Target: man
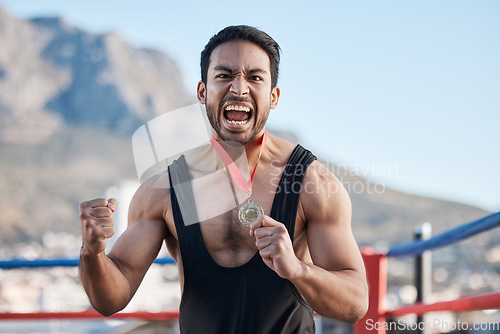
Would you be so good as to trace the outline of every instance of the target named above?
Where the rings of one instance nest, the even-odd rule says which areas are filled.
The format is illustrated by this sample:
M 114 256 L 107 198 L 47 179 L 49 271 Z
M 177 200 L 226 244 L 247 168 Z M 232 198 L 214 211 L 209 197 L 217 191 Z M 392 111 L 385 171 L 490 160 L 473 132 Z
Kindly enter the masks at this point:
M 269 36 L 256 28 L 245 26 L 231 26 L 221 31 L 209 41 L 201 57 L 202 80 L 198 84 L 197 95 L 199 102 L 205 106 L 214 135 L 213 150 L 222 158 L 228 152 L 225 162 L 235 185 L 248 193 L 249 202 L 259 204 L 248 209 L 243 202 L 234 209 L 196 224 L 185 225 L 179 205 L 184 199 L 186 191 L 179 191 L 175 178 L 185 167 L 181 159 L 170 167 L 168 172 L 152 177 L 139 188 L 130 206 L 128 227 L 108 255 L 104 254 L 107 239 L 114 233 L 112 216 L 117 204 L 116 200 L 96 199 L 81 204 L 80 211 L 83 239 L 80 268 L 82 283 L 94 308 L 104 315 L 110 315 L 124 308 L 133 296 L 146 272 L 156 257 L 164 240 L 173 258 L 177 261 L 183 293 L 180 308 L 180 328 L 183 333 L 314 333 L 312 310 L 323 316 L 353 322 L 360 320 L 367 310 L 367 287 L 363 263 L 350 227 L 351 209 L 349 197 L 337 178 L 321 165 L 309 151 L 266 133 L 265 124 L 270 110 L 277 106 L 280 95 L 278 84 L 279 45 Z M 239 144 L 244 150 L 250 172 L 256 169 L 253 178 L 241 180 L 229 166 L 232 158 L 231 151 Z M 240 224 L 239 218 L 250 227 Z

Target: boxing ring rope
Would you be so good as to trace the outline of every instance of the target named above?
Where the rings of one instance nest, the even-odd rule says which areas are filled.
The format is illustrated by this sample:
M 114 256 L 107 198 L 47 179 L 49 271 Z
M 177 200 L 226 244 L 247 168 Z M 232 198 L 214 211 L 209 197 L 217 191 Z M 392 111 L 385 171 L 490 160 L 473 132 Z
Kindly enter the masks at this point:
M 367 277 L 370 289 L 369 294 L 370 305 L 366 316 L 360 321 L 354 325 L 354 334 L 385 334 L 387 326 L 382 325 L 387 323 L 387 318 L 394 318 L 409 314 L 423 315 L 430 312 L 443 311 L 459 312 L 500 308 L 500 292 L 494 292 L 481 295 L 462 297 L 454 300 L 438 302 L 431 304 L 416 303 L 393 310 L 386 310 L 384 304 L 387 291 L 387 257 L 416 256 L 424 252 L 447 246 L 500 226 L 500 212 L 498 212 L 452 229 L 426 240 L 420 240 L 394 247 L 385 253 L 376 253 L 370 248 L 365 248 L 361 250 L 367 273 Z M 367 324 L 379 324 L 379 326 L 367 326 Z
M 94 310 L 88 310 L 80 312 L 36 312 L 26 313 L 0 312 L 0 320 L 41 320 L 64 319 L 103 319 L 104 317 Z M 69 259 L 62 258 L 58 259 L 48 259 L 26 260 L 22 259 L 6 260 L 0 261 L 0 269 L 8 270 L 21 268 L 24 269 L 43 268 L 56 267 L 77 267 L 79 264 L 79 258 Z M 152 312 L 141 311 L 131 312 L 120 312 L 105 318 L 110 319 L 122 319 L 135 320 L 158 321 L 178 320 L 179 316 L 179 310 L 172 311 Z M 163 257 L 155 259 L 154 263 L 158 265 L 169 265 L 177 263 L 170 257 Z
M 74 320 L 79 319 L 96 319 L 104 317 L 94 310 L 87 310 L 89 311 L 77 312 L 44 312 L 22 313 L 0 313 L 0 320 L 40 320 L 63 319 L 70 319 Z M 138 311 L 136 312 L 120 312 L 105 318 L 112 319 L 120 319 L 141 320 L 156 321 L 177 320 L 179 317 L 179 311 L 154 312 Z
M 7 269 L 30 268 L 53 267 L 77 267 L 79 264 L 79 258 L 71 259 L 61 258 L 59 259 L 43 259 L 31 260 L 17 259 L 0 261 L 0 269 Z M 157 258 L 153 263 L 161 265 L 171 264 L 175 264 L 175 261 L 170 257 L 164 257 L 162 258 Z
M 452 229 L 438 235 L 437 235 L 430 239 L 417 241 L 407 244 L 393 247 L 387 252 L 386 256 L 391 257 L 398 257 L 418 255 L 425 251 L 439 248 L 450 245 L 457 242 L 494 228 L 500 226 L 500 212 L 498 212 Z
M 423 241 L 417 241 L 407 244 L 391 248 L 387 253 L 376 253 L 370 248 L 365 248 L 361 250 L 367 273 L 370 289 L 369 293 L 370 303 L 367 314 L 361 321 L 354 325 L 354 334 L 385 334 L 387 330 L 382 326 L 378 327 L 374 326 L 366 327 L 367 322 L 376 323 L 384 323 L 388 319 L 410 314 L 422 315 L 430 312 L 443 311 L 459 312 L 500 308 L 500 292 L 494 292 L 486 294 L 459 298 L 451 301 L 446 301 L 429 304 L 416 303 L 412 305 L 402 307 L 395 310 L 385 310 L 384 305 L 387 289 L 387 257 L 393 257 L 414 256 L 427 251 L 450 245 L 457 242 L 494 228 L 500 226 L 500 212 L 498 212 L 450 230 Z M 62 319 L 90 319 L 103 318 L 100 314 L 93 310 L 88 310 L 81 312 L 45 312 L 23 313 L 0 313 L 0 320 L 39 320 Z M 77 267 L 80 259 L 54 259 L 18 260 L 0 261 L 0 269 L 8 270 L 18 268 L 63 267 Z M 176 310 L 167 312 L 144 312 L 118 313 L 108 318 L 143 320 L 171 320 L 178 319 L 180 313 Z M 176 263 L 171 257 L 157 258 L 155 263 L 159 265 L 167 265 Z
M 394 318 L 409 314 L 423 315 L 428 312 L 447 311 L 458 312 L 480 310 L 500 308 L 500 292 L 494 292 L 481 295 L 471 296 L 459 298 L 451 301 L 446 301 L 429 304 L 416 303 L 412 305 L 407 306 L 391 311 L 386 312 L 386 317 Z

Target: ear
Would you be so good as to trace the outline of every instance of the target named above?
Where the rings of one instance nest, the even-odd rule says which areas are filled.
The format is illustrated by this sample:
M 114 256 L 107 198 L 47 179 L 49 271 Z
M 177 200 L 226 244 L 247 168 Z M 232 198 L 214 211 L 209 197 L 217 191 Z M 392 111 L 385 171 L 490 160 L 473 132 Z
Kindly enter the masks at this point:
M 271 92 L 271 103 L 270 107 L 271 109 L 275 109 L 277 106 L 279 100 L 280 94 L 280 88 L 277 86 L 273 88 Z
M 205 104 L 206 102 L 206 87 L 205 83 L 202 82 L 204 81 L 200 81 L 198 82 L 197 91 L 197 97 L 198 101 L 202 104 Z

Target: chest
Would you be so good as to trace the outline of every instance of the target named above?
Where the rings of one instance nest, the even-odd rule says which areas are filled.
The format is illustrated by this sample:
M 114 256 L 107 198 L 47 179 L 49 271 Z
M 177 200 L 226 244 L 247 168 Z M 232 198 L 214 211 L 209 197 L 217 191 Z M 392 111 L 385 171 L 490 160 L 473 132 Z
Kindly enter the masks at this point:
M 232 192 L 234 192 L 233 207 L 219 215 L 205 220 L 200 221 L 199 225 L 205 246 L 214 260 L 222 266 L 231 267 L 239 266 L 245 263 L 253 257 L 258 250 L 255 244 L 255 237 L 249 235 L 249 228 L 241 223 L 238 217 L 239 208 L 247 202 L 248 195 L 246 193 L 240 194 L 241 191 L 233 186 Z M 270 215 L 276 190 L 276 186 L 271 183 L 269 178 L 260 178 L 256 177 L 252 187 L 253 191 L 251 197 L 253 202 L 259 204 L 262 208 L 265 215 Z M 217 198 L 222 198 L 223 194 L 213 195 Z
M 215 262 L 224 267 L 235 267 L 243 265 L 253 257 L 258 250 L 255 244 L 255 237 L 249 235 L 249 228 L 241 223 L 238 218 L 238 212 L 242 205 L 247 202 L 248 194 L 237 187 L 228 172 L 213 173 L 209 178 L 199 178 L 192 182 L 194 201 L 194 206 L 197 212 L 199 225 L 204 245 Z M 283 189 L 282 178 L 286 163 L 278 164 L 270 164 L 262 163 L 257 170 L 252 186 L 251 200 L 262 207 L 264 214 L 270 216 L 276 193 Z M 304 248 L 302 244 L 306 242 L 305 233 L 305 223 L 303 219 L 304 215 L 297 214 L 294 222 L 289 223 L 294 226 L 294 248 Z M 174 222 L 170 219 L 166 219 L 170 229 L 177 239 Z

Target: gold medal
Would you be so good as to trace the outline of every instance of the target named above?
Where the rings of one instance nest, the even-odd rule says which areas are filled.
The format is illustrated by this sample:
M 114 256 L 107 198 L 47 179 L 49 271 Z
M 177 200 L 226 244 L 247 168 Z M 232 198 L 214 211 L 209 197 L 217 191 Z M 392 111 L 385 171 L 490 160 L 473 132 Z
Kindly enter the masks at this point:
M 261 206 L 253 202 L 249 202 L 245 204 L 239 209 L 238 216 L 238 217 L 241 223 L 247 226 L 251 226 L 249 225 L 259 216 L 264 214 L 263 210 Z

